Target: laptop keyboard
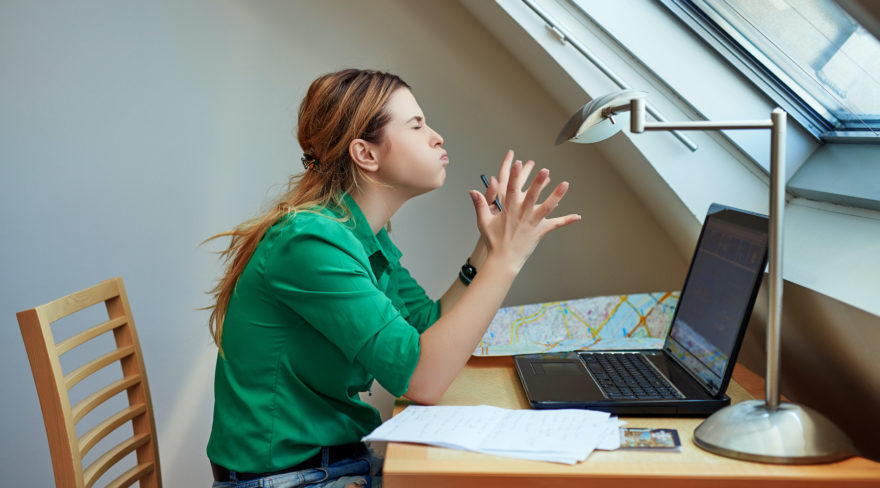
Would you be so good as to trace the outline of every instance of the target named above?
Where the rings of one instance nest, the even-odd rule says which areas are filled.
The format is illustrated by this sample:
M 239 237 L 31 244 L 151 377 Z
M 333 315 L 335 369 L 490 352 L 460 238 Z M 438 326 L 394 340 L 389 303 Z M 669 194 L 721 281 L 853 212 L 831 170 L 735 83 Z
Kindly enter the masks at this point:
M 636 353 L 591 353 L 580 355 L 608 399 L 679 399 L 684 398 L 648 361 L 643 355 Z

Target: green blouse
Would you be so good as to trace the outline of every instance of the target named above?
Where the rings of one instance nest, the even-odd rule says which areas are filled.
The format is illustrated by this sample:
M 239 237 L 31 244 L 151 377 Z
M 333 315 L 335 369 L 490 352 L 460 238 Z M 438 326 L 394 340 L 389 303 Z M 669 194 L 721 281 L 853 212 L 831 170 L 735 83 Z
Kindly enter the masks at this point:
M 419 335 L 440 317 L 440 301 L 432 301 L 399 261 L 401 256 L 384 229 L 375 235 L 355 201 L 347 193 L 344 198 L 350 217 L 340 208 L 303 211 L 283 218 L 266 233 L 241 276 L 231 298 L 223 326 L 223 355 L 218 355 L 215 374 L 215 399 L 213 425 L 206 452 L 211 460 L 231 470 L 246 472 L 270 472 L 293 466 L 316 454 L 320 447 L 356 442 L 382 422 L 377 410 L 359 399 L 359 392 L 368 391 L 375 379 L 396 397 L 405 393 L 419 357 Z

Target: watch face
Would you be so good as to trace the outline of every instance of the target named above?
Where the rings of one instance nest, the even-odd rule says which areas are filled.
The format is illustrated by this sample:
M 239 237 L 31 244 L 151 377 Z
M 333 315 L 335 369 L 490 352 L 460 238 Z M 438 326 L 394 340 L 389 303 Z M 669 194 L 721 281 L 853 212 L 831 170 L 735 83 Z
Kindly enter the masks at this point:
M 470 279 L 474 278 L 477 272 L 476 268 L 471 265 L 470 264 L 468 259 L 468 262 L 467 262 L 463 265 L 461 270 L 464 275 Z

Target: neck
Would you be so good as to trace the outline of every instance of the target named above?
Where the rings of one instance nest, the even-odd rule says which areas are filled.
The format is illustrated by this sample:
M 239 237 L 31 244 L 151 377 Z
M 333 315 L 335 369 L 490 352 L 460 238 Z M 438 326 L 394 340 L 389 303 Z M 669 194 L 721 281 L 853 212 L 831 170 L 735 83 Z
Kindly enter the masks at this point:
M 373 234 L 377 234 L 383 227 L 385 227 L 393 215 L 406 200 L 396 196 L 390 189 L 382 188 L 367 183 L 361 185 L 360 190 L 355 190 L 350 194 L 360 208 L 371 228 Z

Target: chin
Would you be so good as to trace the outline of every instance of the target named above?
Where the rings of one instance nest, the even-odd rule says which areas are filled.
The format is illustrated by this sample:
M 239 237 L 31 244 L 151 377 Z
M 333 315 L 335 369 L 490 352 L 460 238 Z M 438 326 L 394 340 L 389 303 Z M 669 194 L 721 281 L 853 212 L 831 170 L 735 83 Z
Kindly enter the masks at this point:
M 446 176 L 445 167 L 442 172 L 438 175 L 433 184 L 427 185 L 417 194 L 424 194 L 442 187 L 445 182 Z

